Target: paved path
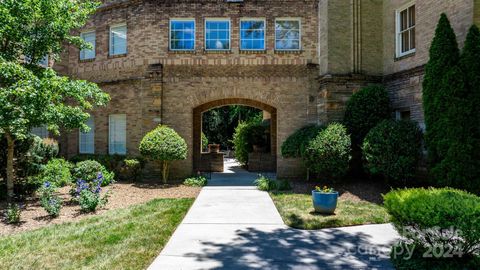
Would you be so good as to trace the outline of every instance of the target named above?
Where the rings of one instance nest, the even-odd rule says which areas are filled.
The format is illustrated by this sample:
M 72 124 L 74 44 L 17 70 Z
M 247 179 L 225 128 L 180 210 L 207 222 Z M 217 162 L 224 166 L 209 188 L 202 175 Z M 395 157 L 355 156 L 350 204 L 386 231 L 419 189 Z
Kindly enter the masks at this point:
M 391 268 L 388 257 L 390 246 L 397 235 L 391 225 L 371 225 L 313 231 L 296 230 L 285 226 L 268 193 L 256 190 L 253 184 L 256 174 L 249 173 L 229 163 L 225 173 L 213 174 L 208 186 L 204 187 L 186 216 L 162 251 L 149 268 L 153 270 L 202 269 L 276 269 L 387 269 Z

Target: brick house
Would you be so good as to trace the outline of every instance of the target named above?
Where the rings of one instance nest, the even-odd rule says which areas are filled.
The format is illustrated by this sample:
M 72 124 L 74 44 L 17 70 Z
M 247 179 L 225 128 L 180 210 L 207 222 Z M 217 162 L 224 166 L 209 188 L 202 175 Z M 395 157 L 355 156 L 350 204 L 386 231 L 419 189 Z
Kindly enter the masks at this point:
M 186 141 L 189 147 L 188 160 L 173 163 L 174 176 L 181 177 L 191 174 L 198 167 L 200 148 L 201 112 L 215 107 L 232 104 L 248 105 L 264 110 L 271 116 L 272 130 L 272 155 L 276 160 L 277 174 L 282 177 L 296 176 L 304 172 L 299 161 L 282 159 L 279 149 L 282 143 L 293 131 L 309 123 L 321 124 L 342 119 L 345 102 L 360 87 L 374 83 L 383 83 L 389 91 L 396 118 L 412 118 L 423 125 L 421 86 L 430 43 L 440 14 L 446 12 L 462 46 L 469 26 L 474 23 L 480 24 L 480 0 L 240 0 L 104 0 L 102 5 L 78 34 L 93 45 L 93 50 L 81 50 L 69 47 L 55 68 L 66 75 L 95 82 L 112 97 L 109 106 L 94 111 L 88 123 L 93 129 L 88 133 L 72 132 L 60 138 L 62 154 L 68 156 L 84 153 L 137 155 L 139 142 L 144 134 L 159 124 L 165 124 L 175 129 Z M 149 172 L 155 171 L 157 166 L 150 166 Z

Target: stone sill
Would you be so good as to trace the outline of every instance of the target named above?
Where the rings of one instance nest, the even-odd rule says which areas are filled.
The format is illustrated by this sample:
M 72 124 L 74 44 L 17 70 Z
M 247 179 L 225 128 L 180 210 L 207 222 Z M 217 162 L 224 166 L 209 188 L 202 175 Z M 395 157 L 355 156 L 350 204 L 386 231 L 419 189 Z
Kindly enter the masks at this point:
M 126 52 L 125 54 L 112 55 L 108 55 L 108 59 L 112 59 L 125 57 L 127 56 Z
M 204 53 L 207 54 L 230 54 L 233 52 L 230 50 L 204 50 Z
M 239 53 L 242 54 L 266 54 L 267 51 L 265 50 L 239 50 Z
M 79 59 L 78 62 L 81 63 L 86 63 L 93 62 L 97 59 L 96 58 L 93 58 L 89 59 Z
M 274 50 L 274 53 L 277 54 L 302 54 L 303 52 L 303 50 Z
M 394 58 L 394 62 L 401 61 L 401 60 L 415 56 L 416 52 L 411 52 L 411 53 L 404 55 L 400 57 L 396 57 Z
M 171 54 L 196 54 L 196 50 L 169 50 L 168 53 Z

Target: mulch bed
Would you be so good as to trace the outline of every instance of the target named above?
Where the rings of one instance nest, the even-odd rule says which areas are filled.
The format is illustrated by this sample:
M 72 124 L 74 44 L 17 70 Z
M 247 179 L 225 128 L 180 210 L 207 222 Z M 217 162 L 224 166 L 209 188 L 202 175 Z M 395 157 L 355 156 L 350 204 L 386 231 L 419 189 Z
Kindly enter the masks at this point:
M 0 201 L 0 235 L 6 235 L 40 228 L 52 224 L 58 224 L 66 222 L 76 221 L 86 217 L 97 215 L 109 210 L 127 207 L 131 205 L 142 203 L 159 198 L 195 198 L 202 189 L 197 187 L 191 187 L 180 185 L 166 185 L 143 183 L 128 183 L 118 182 L 104 188 L 102 192 L 110 191 L 110 196 L 107 205 L 93 213 L 82 213 L 79 206 L 71 201 L 71 197 L 69 194 L 70 187 L 64 187 L 59 190 L 59 196 L 63 199 L 64 203 L 59 217 L 51 219 L 40 205 L 38 197 L 31 197 L 22 203 L 21 222 L 15 225 L 7 224 L 4 217 L 7 204 L 5 201 Z
M 320 183 L 312 181 L 307 182 L 305 181 L 295 181 L 291 182 L 292 188 L 294 193 L 310 194 L 313 189 L 317 186 L 321 187 L 325 185 L 332 187 L 339 192 L 339 197 L 355 201 L 366 201 L 378 204 L 383 204 L 382 194 L 386 194 L 390 191 L 390 187 L 381 182 L 365 179 L 358 179 L 354 180 L 350 180 L 346 182 L 332 183 Z

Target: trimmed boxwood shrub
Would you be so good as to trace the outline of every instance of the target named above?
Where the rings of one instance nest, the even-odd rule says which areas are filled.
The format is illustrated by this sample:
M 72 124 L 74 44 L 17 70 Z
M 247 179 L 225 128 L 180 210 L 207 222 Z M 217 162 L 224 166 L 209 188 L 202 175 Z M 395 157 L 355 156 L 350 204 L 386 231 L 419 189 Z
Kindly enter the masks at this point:
M 70 158 L 70 162 L 76 163 L 87 160 L 94 160 L 98 162 L 102 165 L 109 171 L 113 171 L 115 174 L 117 180 L 133 180 L 135 181 L 141 178 L 142 174 L 142 171 L 145 166 L 145 160 L 143 157 L 139 156 L 112 155 L 104 154 L 81 154 Z
M 163 182 L 166 183 L 168 178 L 169 168 L 170 162 L 174 160 L 183 160 L 187 158 L 187 145 L 184 139 L 180 136 L 172 129 L 163 125 L 158 126 L 158 127 L 146 134 L 140 143 L 139 148 L 141 154 L 149 159 L 162 161 L 162 174 Z
M 325 129 L 320 132 L 315 139 L 310 142 L 306 150 L 304 158 L 307 168 L 321 175 L 321 177 L 334 180 L 341 178 L 346 174 L 351 156 L 350 157 L 351 147 L 351 141 L 346 129 L 342 124 L 336 123 L 332 123 Z
M 418 189 L 403 189 L 391 191 L 384 196 L 384 205 L 391 217 L 392 221 L 398 232 L 403 238 L 397 245 L 392 248 L 392 260 L 398 269 L 424 269 L 428 266 L 438 269 L 478 269 L 480 261 L 479 257 L 480 247 L 480 197 L 466 192 L 450 188 L 434 189 L 416 188 Z M 404 253 L 401 254 L 397 251 L 407 247 L 414 248 L 414 254 L 412 258 L 416 260 L 415 262 L 404 260 L 408 254 Z M 437 253 L 439 258 L 426 258 L 421 255 L 430 250 Z M 453 253 L 454 258 L 442 258 L 445 252 Z M 454 256 L 461 254 L 461 258 Z
M 73 164 L 63 159 L 51 159 L 43 168 L 39 175 L 36 177 L 37 179 L 38 186 L 42 185 L 47 182 L 48 182 L 57 187 L 62 187 L 72 183 L 72 178 L 71 171 L 73 168 Z
M 89 183 L 94 182 L 97 178 L 100 172 L 103 176 L 102 186 L 108 185 L 114 181 L 114 176 L 115 176 L 114 172 L 109 171 L 102 165 L 98 162 L 94 160 L 88 160 L 84 161 L 78 162 L 73 170 L 73 176 L 75 180 L 83 180 Z
M 324 127 L 317 125 L 308 125 L 299 129 L 289 136 L 283 143 L 281 147 L 281 151 L 282 157 L 287 158 L 303 157 L 306 149 L 311 140 L 315 138 Z
M 353 94 L 347 102 L 344 118 L 344 123 L 350 135 L 351 135 L 352 145 L 360 147 L 363 140 L 368 132 L 379 123 L 384 120 L 390 118 L 390 102 L 387 91 L 383 86 L 376 85 L 372 85 L 363 88 Z
M 405 185 L 414 178 L 421 154 L 421 147 L 422 133 L 418 126 L 415 122 L 404 120 L 400 121 L 390 120 L 384 120 L 370 131 L 365 138 L 362 148 L 365 166 L 371 174 L 379 174 L 385 177 L 388 182 L 394 185 Z

